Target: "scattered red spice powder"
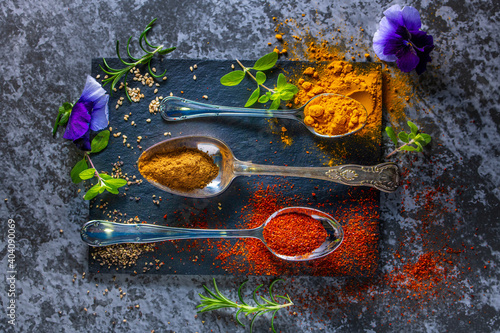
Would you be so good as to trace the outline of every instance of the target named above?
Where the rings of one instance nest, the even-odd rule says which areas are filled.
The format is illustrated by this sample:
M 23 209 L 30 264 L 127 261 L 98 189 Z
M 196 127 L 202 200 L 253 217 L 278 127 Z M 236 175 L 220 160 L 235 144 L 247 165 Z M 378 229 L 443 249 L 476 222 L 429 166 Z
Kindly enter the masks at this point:
M 292 256 L 304 255 L 312 252 L 324 243 L 328 234 L 327 233 L 321 222 L 305 214 L 293 213 L 278 215 L 272 219 L 265 226 L 263 234 L 268 246 L 279 255 Z

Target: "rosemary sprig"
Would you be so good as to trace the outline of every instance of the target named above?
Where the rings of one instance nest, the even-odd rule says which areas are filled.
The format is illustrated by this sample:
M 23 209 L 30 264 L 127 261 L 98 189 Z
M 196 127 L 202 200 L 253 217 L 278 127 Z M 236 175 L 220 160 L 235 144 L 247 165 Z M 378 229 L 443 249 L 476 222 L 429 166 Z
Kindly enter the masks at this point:
M 103 80 L 104 86 L 111 82 L 110 91 L 112 95 L 115 86 L 121 77 L 125 75 L 124 79 L 126 96 L 131 103 L 132 101 L 128 93 L 127 80 L 128 73 L 135 67 L 142 64 L 147 64 L 150 75 L 155 78 L 159 78 L 165 75 L 166 69 L 161 75 L 154 74 L 151 68 L 150 62 L 155 54 L 164 55 L 169 53 L 176 49 L 176 47 L 172 47 L 164 49 L 164 45 L 154 46 L 147 39 L 147 34 L 151 29 L 157 19 L 155 18 L 149 23 L 139 37 L 139 47 L 146 53 L 140 58 L 136 58 L 131 55 L 130 50 L 130 43 L 132 39 L 132 36 L 128 38 L 126 49 L 128 57 L 130 58 L 132 62 L 124 61 L 120 55 L 119 46 L 119 41 L 116 42 L 116 52 L 119 59 L 126 67 L 119 69 L 115 69 L 109 66 L 103 57 L 104 68 L 101 66 L 102 71 L 108 74 L 108 78 Z
M 241 304 L 239 304 L 230 300 L 221 294 L 217 286 L 215 279 L 213 279 L 215 293 L 210 290 L 207 286 L 203 285 L 204 288 L 211 297 L 207 297 L 201 294 L 199 294 L 202 300 L 200 304 L 195 308 L 203 308 L 197 313 L 200 313 L 223 308 L 234 308 L 238 309 L 236 313 L 236 320 L 240 325 L 245 326 L 238 317 L 240 313 L 244 313 L 245 317 L 254 314 L 250 326 L 250 332 L 252 332 L 253 326 L 256 318 L 268 312 L 272 312 L 271 327 L 274 333 L 276 333 L 274 326 L 274 317 L 276 312 L 280 309 L 294 305 L 289 296 L 273 295 L 272 289 L 275 283 L 284 280 L 278 279 L 272 282 L 269 287 L 270 300 L 264 297 L 259 295 L 260 299 L 264 301 L 264 303 L 260 303 L 256 293 L 263 285 L 259 285 L 253 292 L 253 299 L 257 306 L 248 305 L 243 299 L 242 292 L 243 287 L 249 280 L 243 282 L 238 289 L 238 296 Z M 281 304 L 276 301 L 276 297 L 281 298 L 287 301 L 287 303 Z

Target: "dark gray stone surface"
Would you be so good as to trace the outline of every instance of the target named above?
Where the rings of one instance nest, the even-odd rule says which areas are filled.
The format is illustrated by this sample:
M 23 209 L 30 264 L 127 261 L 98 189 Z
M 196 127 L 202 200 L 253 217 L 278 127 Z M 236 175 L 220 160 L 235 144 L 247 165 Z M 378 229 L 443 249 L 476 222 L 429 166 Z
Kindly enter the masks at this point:
M 114 42 L 138 34 L 151 18 L 159 17 L 150 39 L 178 46 L 174 57 L 188 59 L 253 59 L 269 51 L 268 42 L 274 42 L 274 19 L 297 18 L 314 35 L 321 30 L 326 38 L 342 29 L 341 43 L 356 51 L 370 50 L 371 40 L 384 9 L 391 5 L 385 1 L 275 1 L 264 3 L 260 1 L 167 1 L 163 2 L 131 1 L 3 1 L 0 13 L 1 109 L 0 166 L 1 269 L 2 273 L 0 330 L 8 332 L 87 332 L 92 331 L 171 332 L 243 332 L 247 330 L 238 326 L 228 310 L 194 316 L 201 285 L 211 282 L 208 276 L 158 276 L 98 275 L 81 277 L 87 268 L 87 246 L 80 241 L 79 228 L 88 216 L 88 206 L 69 179 L 69 171 L 80 155 L 71 143 L 49 135 L 57 108 L 63 102 L 76 100 L 80 94 L 93 57 L 114 57 Z M 393 194 L 383 194 L 380 275 L 405 266 L 394 254 L 397 250 L 408 261 L 412 261 L 429 248 L 461 250 L 448 265 L 449 284 L 439 283 L 434 294 L 406 302 L 403 293 L 373 279 L 357 298 L 329 297 L 323 308 L 305 309 L 336 288 L 346 289 L 353 281 L 330 278 L 300 278 L 288 280 L 284 289 L 297 299 L 296 316 L 283 313 L 275 321 L 276 328 L 285 332 L 309 331 L 348 332 L 410 331 L 423 332 L 497 332 L 500 323 L 499 214 L 500 186 L 499 167 L 499 45 L 497 41 L 500 9 L 497 0 L 483 1 L 435 2 L 427 1 L 408 3 L 420 10 L 425 28 L 435 37 L 436 49 L 428 72 L 420 77 L 417 92 L 422 98 L 407 108 L 406 114 L 435 139 L 423 155 L 403 155 L 398 158 L 409 184 Z M 7 309 L 9 301 L 7 234 L 9 218 L 15 221 L 16 239 L 15 327 L 8 324 Z M 240 279 L 219 277 L 220 288 L 231 297 Z M 268 331 L 268 318 L 259 318 L 255 331 Z M 266 283 L 271 279 L 251 278 L 249 284 Z M 127 294 L 120 299 L 120 290 Z M 358 33 L 361 25 L 365 34 Z

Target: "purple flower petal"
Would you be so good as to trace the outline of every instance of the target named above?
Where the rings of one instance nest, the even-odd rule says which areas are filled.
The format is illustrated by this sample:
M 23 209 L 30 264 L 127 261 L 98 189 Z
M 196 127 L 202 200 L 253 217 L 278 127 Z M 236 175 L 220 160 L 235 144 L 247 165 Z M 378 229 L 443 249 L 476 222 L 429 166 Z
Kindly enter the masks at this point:
M 66 129 L 63 138 L 71 140 L 76 140 L 84 136 L 89 129 L 89 124 L 91 117 L 89 112 L 91 111 L 92 107 L 92 103 L 88 102 L 78 102 L 74 105 L 69 117 Z
M 432 50 L 433 50 L 434 46 L 433 45 L 431 46 L 425 46 L 424 48 L 424 52 L 417 52 L 418 57 L 419 55 L 420 60 L 416 68 L 415 68 L 418 75 L 422 74 L 426 70 L 426 66 L 429 61 L 430 63 L 432 59 L 429 55 Z
M 404 24 L 408 30 L 413 31 L 418 31 L 421 27 L 421 21 L 420 16 L 418 10 L 410 6 L 405 6 L 401 11 Z
M 87 131 L 82 137 L 78 139 L 73 141 L 75 144 L 80 150 L 89 151 L 91 150 L 90 131 Z
M 417 55 L 415 50 L 410 46 L 408 45 L 407 47 L 399 51 L 396 55 L 398 57 L 397 62 L 397 64 L 401 71 L 405 72 L 409 72 L 416 68 L 420 60 L 420 59 Z
M 105 128 L 108 124 L 108 120 L 109 112 L 108 105 L 109 95 L 103 95 L 95 104 L 91 115 L 90 126 L 91 131 L 99 131 Z
M 384 49 L 383 51 L 385 55 L 393 55 L 397 56 L 398 51 L 406 47 L 407 44 L 405 40 L 400 36 L 396 34 L 393 34 L 387 38 Z
M 405 24 L 404 23 L 403 17 L 401 11 L 401 7 L 397 4 L 392 6 L 385 11 L 384 10 L 384 14 L 390 24 L 396 28 L 397 26 L 401 26 Z
M 387 54 L 384 53 L 384 48 L 386 44 L 388 38 L 394 34 L 395 30 L 393 26 L 389 24 L 388 20 L 384 17 L 380 22 L 379 29 L 375 32 L 373 40 L 373 44 L 374 50 L 377 55 L 381 60 L 391 62 L 397 59 L 395 55 Z
M 100 98 L 106 94 L 105 90 L 102 87 L 93 77 L 89 76 L 87 76 L 87 78 L 86 83 L 79 101 L 86 102 L 93 102 L 93 103 L 97 102 Z
M 427 34 L 427 32 L 422 31 L 419 31 L 411 33 L 411 40 L 412 44 L 421 49 L 422 49 L 426 46 L 433 46 L 433 38 L 432 36 Z

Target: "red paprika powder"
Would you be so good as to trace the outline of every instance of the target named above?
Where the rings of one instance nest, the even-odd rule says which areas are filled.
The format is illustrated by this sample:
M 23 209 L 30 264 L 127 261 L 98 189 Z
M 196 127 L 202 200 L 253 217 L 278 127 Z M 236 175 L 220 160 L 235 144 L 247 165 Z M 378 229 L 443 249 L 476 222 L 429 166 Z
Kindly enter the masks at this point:
M 327 237 L 327 233 L 321 222 L 307 215 L 298 213 L 289 213 L 277 216 L 266 224 L 263 234 L 268 246 L 275 252 L 281 255 L 291 256 L 304 255 L 312 252 L 324 243 Z

